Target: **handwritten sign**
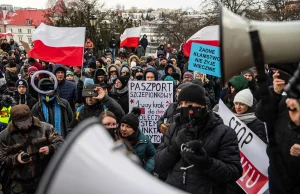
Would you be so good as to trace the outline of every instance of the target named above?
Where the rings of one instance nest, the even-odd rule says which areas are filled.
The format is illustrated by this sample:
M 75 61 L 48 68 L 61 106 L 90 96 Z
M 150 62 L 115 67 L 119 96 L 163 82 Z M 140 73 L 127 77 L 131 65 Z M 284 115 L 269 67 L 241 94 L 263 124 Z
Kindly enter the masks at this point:
M 257 136 L 227 108 L 225 104 L 220 100 L 219 103 L 219 109 L 218 113 L 223 120 L 224 124 L 235 130 L 238 139 L 239 145 L 240 150 L 241 162 L 243 169 L 243 175 L 238 179 L 237 183 L 246 193 L 251 194 L 255 193 L 260 194 L 264 193 L 268 188 L 268 170 L 269 160 L 265 150 L 266 150 L 266 144 Z
M 148 136 L 152 143 L 160 143 L 161 141 L 162 134 L 158 132 L 157 127 L 157 122 L 164 113 L 167 108 L 173 101 L 173 82 L 169 81 L 130 81 L 128 85 L 129 85 L 129 107 L 130 111 L 133 107 L 141 107 L 140 125 L 139 126 L 143 133 Z
M 188 69 L 191 70 L 218 77 L 221 77 L 220 58 L 220 51 L 219 47 L 202 44 L 194 43 L 192 43 L 192 44 L 189 61 Z

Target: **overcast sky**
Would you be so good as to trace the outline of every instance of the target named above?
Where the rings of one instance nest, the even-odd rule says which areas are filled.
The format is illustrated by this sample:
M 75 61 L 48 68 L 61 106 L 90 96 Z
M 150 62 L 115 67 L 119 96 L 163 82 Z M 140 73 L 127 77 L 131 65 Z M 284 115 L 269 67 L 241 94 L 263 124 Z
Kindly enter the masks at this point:
M 182 9 L 188 8 L 192 8 L 197 9 L 199 6 L 199 1 L 201 0 L 99 0 L 99 2 L 105 2 L 106 6 L 109 7 L 113 7 L 117 4 L 121 4 L 122 6 L 124 3 L 125 8 L 129 8 L 133 6 L 140 8 L 150 8 L 150 7 L 155 9 L 158 8 L 166 8 L 175 9 L 184 8 Z M 46 4 L 47 0 L 0 0 L 0 4 L 11 4 L 14 6 L 21 7 L 46 8 Z

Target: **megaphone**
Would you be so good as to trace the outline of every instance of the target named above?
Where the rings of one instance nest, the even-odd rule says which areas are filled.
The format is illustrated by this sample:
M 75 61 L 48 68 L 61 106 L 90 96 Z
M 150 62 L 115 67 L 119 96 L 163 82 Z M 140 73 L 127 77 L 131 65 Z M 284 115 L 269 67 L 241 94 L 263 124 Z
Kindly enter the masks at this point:
M 220 43 L 221 67 L 222 77 L 226 82 L 232 77 L 242 71 L 256 65 L 255 55 L 253 47 L 254 42 L 251 38 L 250 32 L 257 31 L 258 32 L 264 63 L 268 64 L 275 63 L 291 63 L 300 61 L 300 21 L 276 22 L 266 22 L 250 20 L 244 17 L 242 17 L 231 12 L 226 8 L 221 5 L 220 8 Z

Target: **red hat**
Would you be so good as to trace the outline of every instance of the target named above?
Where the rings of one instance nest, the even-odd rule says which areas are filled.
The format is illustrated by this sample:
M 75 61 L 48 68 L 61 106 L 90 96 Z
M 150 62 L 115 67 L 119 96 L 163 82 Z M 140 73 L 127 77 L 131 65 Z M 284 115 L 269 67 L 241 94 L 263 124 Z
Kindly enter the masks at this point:
M 35 72 L 39 70 L 35 67 L 33 66 L 32 66 L 28 68 L 28 74 L 34 73 Z

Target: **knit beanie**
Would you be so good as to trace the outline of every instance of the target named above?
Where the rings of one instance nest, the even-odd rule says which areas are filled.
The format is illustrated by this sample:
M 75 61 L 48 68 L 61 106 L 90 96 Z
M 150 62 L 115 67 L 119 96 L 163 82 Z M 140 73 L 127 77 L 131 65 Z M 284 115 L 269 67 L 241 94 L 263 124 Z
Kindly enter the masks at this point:
M 129 79 L 129 77 L 127 76 L 121 76 L 116 79 L 119 80 L 122 84 L 122 88 L 126 87 L 128 83 Z
M 90 84 L 94 84 L 94 80 L 90 78 L 85 78 L 84 83 L 84 85 Z
M 189 78 L 193 79 L 193 73 L 188 71 L 184 73 L 183 78 Z
M 22 85 L 26 87 L 27 89 L 28 87 L 27 81 L 23 79 L 20 79 L 16 81 L 16 87 L 18 88 L 19 85 Z
M 183 83 L 178 86 L 177 89 L 182 89 L 187 86 L 194 84 L 190 82 L 185 82 L 187 83 Z
M 34 73 L 39 70 L 35 67 L 33 66 L 32 66 L 28 68 L 28 74 Z
M 254 72 L 250 69 L 252 68 L 250 68 L 246 70 L 241 72 L 241 74 L 242 76 L 248 73 L 251 74 L 251 75 L 254 79 Z
M 90 62 L 89 64 L 89 68 L 94 69 L 98 68 L 96 67 L 96 63 L 94 62 Z
M 67 69 L 66 76 L 67 76 L 69 75 L 74 76 L 74 73 L 72 71 L 68 70 Z
M 139 117 L 141 114 L 141 109 L 137 107 L 133 107 L 132 111 L 128 114 L 124 116 L 122 117 L 124 118 L 122 118 L 120 123 L 123 124 L 121 123 L 127 124 L 131 127 L 132 127 L 134 131 L 137 131 L 139 128 Z
M 252 107 L 253 105 L 253 96 L 250 90 L 251 89 L 246 89 L 242 90 L 236 94 L 233 102 L 235 103 L 238 102 L 242 103 L 248 106 L 248 107 Z
M 146 61 L 147 60 L 146 56 L 141 56 L 140 60 L 142 61 L 145 60 Z
M 198 85 L 194 84 L 186 86 L 182 89 L 178 97 L 178 103 L 180 103 L 182 101 L 187 101 L 196 103 L 200 105 L 206 106 L 205 91 L 206 90 L 202 87 Z
M 237 76 L 233 77 L 228 83 L 229 88 L 231 85 L 235 88 L 235 92 L 237 93 L 242 90 L 248 88 L 248 80 L 243 76 Z

